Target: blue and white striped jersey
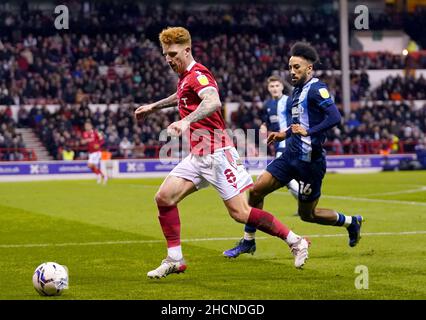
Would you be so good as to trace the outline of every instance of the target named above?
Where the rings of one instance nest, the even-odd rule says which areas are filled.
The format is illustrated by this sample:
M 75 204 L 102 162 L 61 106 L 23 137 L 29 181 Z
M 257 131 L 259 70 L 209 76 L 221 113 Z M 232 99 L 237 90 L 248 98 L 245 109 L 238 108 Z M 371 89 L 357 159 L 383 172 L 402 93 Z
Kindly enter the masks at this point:
M 266 110 L 266 114 L 263 120 L 266 124 L 268 131 L 277 132 L 285 130 L 288 126 L 287 121 L 285 114 L 286 109 L 287 105 L 290 101 L 289 96 L 283 95 L 279 100 L 272 99 L 265 101 L 264 107 Z M 286 144 L 285 140 L 275 144 L 275 150 L 284 149 Z
M 287 124 L 300 124 L 307 130 L 308 134 L 306 137 L 296 134 L 291 134 L 291 129 L 287 130 L 287 147 L 284 153 L 293 158 L 297 158 L 301 160 L 309 162 L 325 156 L 325 151 L 322 146 L 326 138 L 326 131 L 339 123 L 341 119 L 341 115 L 329 93 L 326 84 L 322 82 L 317 78 L 313 78 L 302 86 L 296 86 L 290 99 L 292 103 L 287 103 L 286 114 Z

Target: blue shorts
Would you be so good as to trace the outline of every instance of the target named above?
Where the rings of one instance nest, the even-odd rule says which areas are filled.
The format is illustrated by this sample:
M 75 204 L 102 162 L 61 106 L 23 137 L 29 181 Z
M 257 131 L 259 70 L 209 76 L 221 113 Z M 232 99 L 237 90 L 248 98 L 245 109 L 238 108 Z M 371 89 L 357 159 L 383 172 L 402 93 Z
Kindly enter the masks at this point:
M 284 186 L 294 179 L 299 182 L 299 201 L 311 202 L 319 198 L 321 194 L 321 186 L 326 170 L 326 160 L 322 157 L 311 162 L 307 162 L 297 159 L 289 159 L 284 155 L 282 155 L 275 159 L 267 166 L 266 170 Z

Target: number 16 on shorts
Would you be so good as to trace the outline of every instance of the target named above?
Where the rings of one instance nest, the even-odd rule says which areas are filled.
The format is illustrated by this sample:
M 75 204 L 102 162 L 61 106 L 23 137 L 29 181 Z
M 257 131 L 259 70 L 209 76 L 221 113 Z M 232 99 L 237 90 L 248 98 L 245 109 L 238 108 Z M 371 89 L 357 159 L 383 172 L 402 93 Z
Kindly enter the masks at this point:
M 300 182 L 299 193 L 303 195 L 307 195 L 307 196 L 311 194 L 312 192 L 311 184 L 305 184 L 305 182 L 301 181 Z

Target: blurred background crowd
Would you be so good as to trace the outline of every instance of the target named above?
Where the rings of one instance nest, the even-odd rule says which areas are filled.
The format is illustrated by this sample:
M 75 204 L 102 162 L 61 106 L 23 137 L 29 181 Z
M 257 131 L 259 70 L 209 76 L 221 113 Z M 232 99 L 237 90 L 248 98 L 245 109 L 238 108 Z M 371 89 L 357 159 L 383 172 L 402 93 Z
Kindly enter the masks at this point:
M 295 41 L 308 41 L 317 48 L 321 60 L 316 66 L 318 77 L 328 85 L 336 104 L 340 105 L 342 98 L 340 75 L 339 34 L 339 19 L 337 10 L 331 6 L 316 10 L 303 10 L 274 5 L 258 4 L 198 5 L 194 3 L 180 6 L 172 6 L 166 1 L 161 4 L 136 3 L 129 1 L 63 1 L 71 11 L 70 29 L 63 32 L 52 28 L 55 16 L 40 9 L 30 7 L 26 1 L 21 1 L 17 10 L 11 10 L 6 4 L 0 5 L 0 107 L 0 153 L 0 160 L 23 160 L 27 157 L 20 128 L 32 128 L 54 159 L 61 159 L 64 148 L 76 150 L 76 158 L 84 157 L 84 147 L 80 141 L 84 122 L 90 120 L 105 137 L 105 149 L 110 151 L 114 157 L 156 157 L 159 146 L 159 132 L 179 117 L 175 110 L 160 112 L 143 123 L 135 123 L 132 111 L 140 104 L 149 103 L 170 95 L 175 89 L 176 77 L 164 61 L 157 38 L 160 31 L 168 25 L 185 25 L 193 34 L 193 53 L 196 60 L 208 66 L 217 79 L 225 109 L 227 103 L 238 103 L 238 108 L 228 119 L 229 128 L 259 129 L 264 111 L 261 103 L 269 98 L 265 81 L 268 76 L 276 73 L 285 79 L 290 47 Z M 385 141 L 391 152 L 410 152 L 424 137 L 426 130 L 426 104 L 420 107 L 414 105 L 411 100 L 426 100 L 426 79 L 408 71 L 404 76 L 388 76 L 376 87 L 372 87 L 367 70 L 400 69 L 407 70 L 426 69 L 426 54 L 405 55 L 386 52 L 363 53 L 354 51 L 350 55 L 352 112 L 346 115 L 340 126 L 330 130 L 327 151 L 332 154 L 379 153 L 384 147 L 371 141 Z M 412 13 L 385 12 L 371 15 L 370 26 L 371 30 L 402 29 L 421 47 L 426 47 L 426 10 L 419 9 Z M 15 120 L 12 116 L 10 105 L 29 106 L 20 108 Z M 46 106 L 52 104 L 60 106 L 51 113 Z M 97 104 L 107 104 L 106 109 L 88 107 Z M 110 108 L 114 104 L 119 108 Z

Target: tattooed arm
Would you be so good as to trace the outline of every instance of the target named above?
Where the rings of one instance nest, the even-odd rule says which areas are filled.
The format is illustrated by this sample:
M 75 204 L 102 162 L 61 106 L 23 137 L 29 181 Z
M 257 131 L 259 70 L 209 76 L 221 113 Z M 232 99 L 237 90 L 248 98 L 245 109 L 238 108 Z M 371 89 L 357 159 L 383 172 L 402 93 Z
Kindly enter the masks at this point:
M 153 103 L 153 109 L 156 110 L 166 108 L 173 107 L 177 106 L 178 103 L 177 98 L 177 93 L 175 93 L 170 96 L 166 98 Z
M 191 113 L 183 119 L 191 123 L 196 122 L 209 116 L 219 108 L 222 106 L 219 95 L 216 89 L 212 87 L 207 87 L 209 88 L 204 89 L 199 96 L 202 100 L 196 110 Z
M 204 89 L 199 96 L 202 100 L 197 109 L 181 120 L 173 123 L 167 129 L 169 133 L 173 136 L 180 136 L 183 132 L 189 128 L 190 124 L 206 118 L 222 106 L 219 95 L 217 91 L 214 87 L 209 87 Z
M 165 108 L 173 107 L 177 106 L 178 101 L 177 100 L 177 93 L 175 93 L 170 96 L 164 99 L 158 101 L 154 103 L 146 105 L 143 105 L 139 107 L 135 110 L 135 115 L 136 119 L 141 120 L 142 120 L 147 116 L 157 110 Z

